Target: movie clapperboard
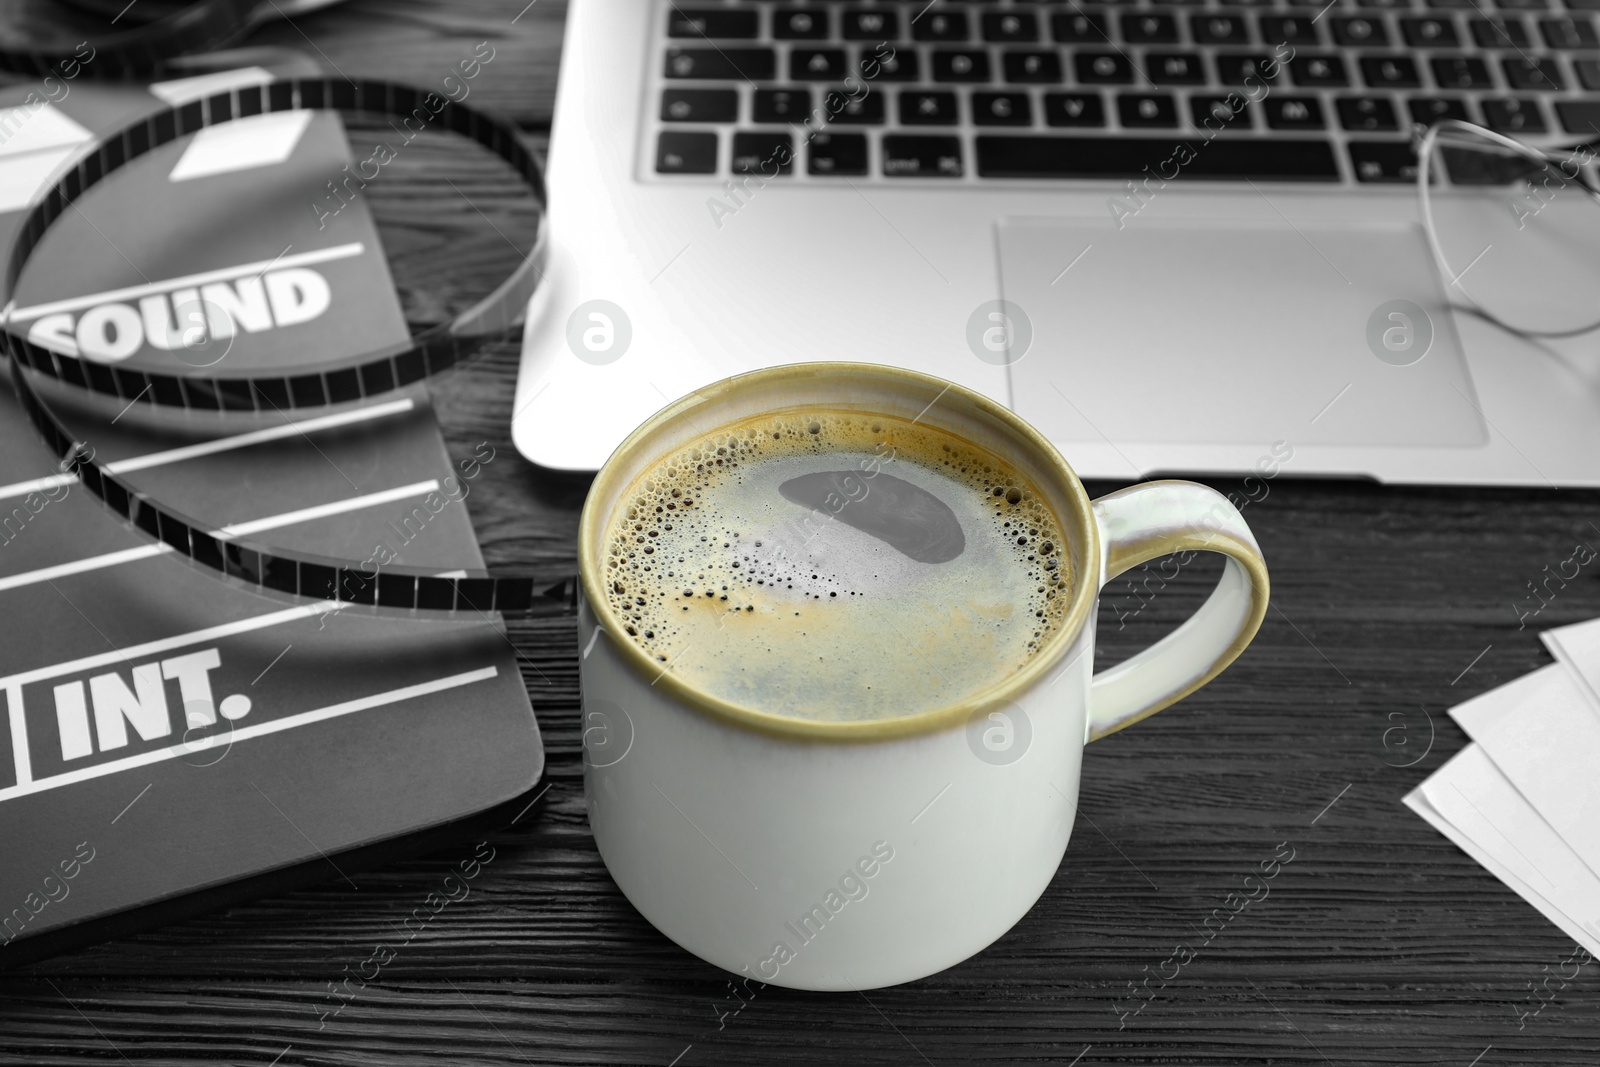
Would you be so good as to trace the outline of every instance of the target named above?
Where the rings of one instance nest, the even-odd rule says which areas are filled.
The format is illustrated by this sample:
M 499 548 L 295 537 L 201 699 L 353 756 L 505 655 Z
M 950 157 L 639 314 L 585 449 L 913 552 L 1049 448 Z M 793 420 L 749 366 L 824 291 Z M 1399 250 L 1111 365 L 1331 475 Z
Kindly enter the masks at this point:
M 340 878 L 338 860 L 380 859 L 386 842 L 429 843 L 462 819 L 516 809 L 537 795 L 544 753 L 513 650 L 498 619 L 421 621 L 340 610 L 336 604 L 270 599 L 202 570 L 123 522 L 61 472 L 8 387 L 0 391 L 0 833 L 0 967 L 309 879 Z M 406 340 L 407 331 L 370 212 L 359 198 L 320 227 L 308 204 L 350 158 L 338 115 L 304 111 L 243 119 L 165 144 L 89 194 L 50 231 L 13 295 L 13 321 L 37 341 L 98 360 L 147 370 L 221 358 L 244 371 L 315 364 Z M 406 390 L 357 406 L 262 416 L 147 409 L 102 410 L 59 388 L 40 391 L 100 460 L 109 460 L 141 490 L 229 535 L 313 554 L 449 572 L 483 567 L 464 500 L 486 464 L 513 461 L 485 445 L 452 463 L 424 395 Z M 0 242 L 8 242 L 24 207 L 56 170 L 100 134 L 189 97 L 274 75 L 254 67 L 143 88 L 70 83 L 70 92 L 40 106 L 23 86 L 0 91 Z M 206 329 L 206 344 L 186 346 L 184 330 Z

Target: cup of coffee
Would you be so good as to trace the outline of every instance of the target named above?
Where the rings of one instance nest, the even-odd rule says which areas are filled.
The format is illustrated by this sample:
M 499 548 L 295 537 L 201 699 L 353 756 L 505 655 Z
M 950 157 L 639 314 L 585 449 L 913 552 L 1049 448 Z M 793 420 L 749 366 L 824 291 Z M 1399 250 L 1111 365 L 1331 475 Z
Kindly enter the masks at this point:
M 657 929 L 688 951 L 747 980 L 811 990 L 867 989 L 916 979 L 958 963 L 993 942 L 1025 915 L 1060 866 L 1074 822 L 1083 746 L 1172 704 L 1218 675 L 1249 643 L 1267 610 L 1268 577 L 1260 551 L 1237 510 L 1213 489 L 1180 480 L 1144 483 L 1094 500 L 1046 438 L 1002 405 L 941 379 L 868 363 L 810 363 L 764 369 L 715 383 L 668 406 L 634 432 L 599 471 L 581 516 L 579 638 L 587 812 L 600 853 L 622 892 Z M 1111 577 L 1158 556 L 1204 550 L 1223 554 L 1226 568 L 1216 590 L 1184 626 L 1118 666 L 1093 673 L 1094 615 L 1099 590 Z

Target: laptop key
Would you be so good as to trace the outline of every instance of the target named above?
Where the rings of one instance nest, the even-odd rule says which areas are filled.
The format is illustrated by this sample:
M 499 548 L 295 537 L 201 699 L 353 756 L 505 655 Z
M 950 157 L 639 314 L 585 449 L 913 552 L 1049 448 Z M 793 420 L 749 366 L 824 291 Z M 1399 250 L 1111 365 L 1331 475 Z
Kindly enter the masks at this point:
M 1239 15 L 1191 15 L 1190 22 L 1191 34 L 1194 41 L 1199 44 L 1224 45 L 1242 45 L 1250 43 L 1250 36 L 1248 26 L 1244 18 Z
M 718 143 L 718 134 L 707 132 L 664 131 L 659 135 L 656 162 L 656 171 L 663 174 L 711 174 L 717 171 Z
M 845 40 L 862 41 L 890 41 L 898 39 L 900 35 L 899 14 L 892 10 L 875 9 L 862 11 L 846 11 L 841 14 L 841 35 Z
M 844 49 L 832 48 L 797 48 L 791 49 L 789 61 L 789 77 L 793 80 L 823 80 L 832 81 L 841 80 L 848 72 Z
M 1371 88 L 1415 88 L 1421 85 L 1417 67 L 1411 58 L 1404 56 L 1367 56 L 1359 60 L 1364 82 Z
M 1054 84 L 1063 81 L 1062 67 L 1059 55 L 1053 51 L 1006 52 L 1003 57 L 1004 76 L 1007 82 L 1021 84 Z
M 982 126 L 1027 126 L 1032 124 L 1031 102 L 1027 92 L 974 92 L 970 98 L 974 124 Z
M 1411 145 L 1405 142 L 1375 142 L 1351 141 L 1347 146 L 1351 159 L 1352 167 L 1358 181 L 1365 183 L 1400 183 L 1415 182 L 1417 177 L 1417 160 Z
M 1122 125 L 1127 128 L 1172 128 L 1178 125 L 1176 105 L 1172 96 L 1165 94 L 1122 94 L 1118 99 L 1118 114 Z
M 1058 93 L 1045 93 L 1043 100 L 1043 110 L 1046 123 L 1052 126 L 1067 127 L 1103 127 L 1106 123 L 1104 103 L 1098 94 L 1090 92 Z
M 1078 81 L 1085 84 L 1133 84 L 1134 72 L 1130 61 L 1121 53 L 1097 53 L 1077 52 L 1073 58 L 1075 73 Z
M 860 50 L 858 68 L 867 80 L 895 82 L 917 81 L 920 77 L 919 55 L 913 50 L 908 48 L 897 49 L 893 54 L 884 53 L 881 57 L 876 49 L 870 51 L 865 47 Z
M 1148 170 L 1159 173 L 1162 166 L 1179 165 L 1184 179 L 1251 179 L 1267 181 L 1338 181 L 1340 174 L 1331 146 L 1326 141 L 1288 138 L 1217 138 L 1191 150 L 1186 164 L 1176 164 L 1174 139 L 1169 135 L 1145 138 L 1095 136 L 978 134 L 975 142 L 978 174 L 990 178 L 1139 178 Z
M 868 150 L 866 137 L 862 134 L 846 133 L 819 132 L 810 139 L 807 151 L 807 172 L 815 176 L 858 176 L 868 174 Z
M 1460 42 L 1454 21 L 1445 15 L 1440 17 L 1423 17 L 1403 18 L 1399 20 L 1401 31 L 1406 43 L 1413 47 L 1458 47 Z
M 1108 43 L 1107 23 L 1104 15 L 1087 13 L 1071 14 L 1060 13 L 1051 16 L 1051 30 L 1054 40 L 1060 43 L 1080 43 L 1101 44 Z
M 1460 99 L 1436 97 L 1413 97 L 1406 103 L 1413 122 L 1428 126 L 1435 122 L 1447 119 L 1454 119 L 1462 121 L 1472 121 L 1469 116 L 1465 101 Z
M 1289 130 L 1323 130 L 1326 126 L 1320 103 L 1315 97 L 1288 97 L 1271 94 L 1260 102 L 1269 128 Z
M 964 171 L 960 138 L 954 136 L 891 134 L 882 138 L 882 171 L 886 177 L 961 177 Z
M 816 8 L 792 9 L 775 9 L 772 14 L 773 22 L 773 37 L 782 40 L 826 40 L 830 34 L 830 18 L 826 9 Z
M 673 48 L 668 50 L 665 62 L 665 77 L 677 79 L 769 81 L 776 75 L 776 58 L 771 48 Z
M 1554 57 L 1511 57 L 1501 61 L 1508 84 L 1515 89 L 1534 89 L 1547 90 L 1565 88 L 1565 81 Z
M 1480 104 L 1484 114 L 1485 122 L 1490 128 L 1505 133 L 1542 133 L 1547 127 L 1537 100 L 1530 98 L 1483 99 Z
M 1573 64 L 1579 81 L 1584 88 L 1591 91 L 1600 90 L 1600 60 L 1590 59 L 1576 59 Z
M 733 136 L 732 170 L 736 173 L 756 174 L 766 177 L 791 174 L 793 168 L 794 150 L 792 138 L 788 133 L 764 132 L 738 132 Z
M 933 80 L 948 82 L 988 82 L 991 76 L 988 52 L 981 50 L 938 50 L 932 53 Z
M 1037 18 L 1032 12 L 1016 11 L 986 12 L 981 15 L 981 24 L 983 39 L 990 42 L 1013 43 L 1031 43 L 1039 40 L 1039 28 Z
M 898 106 L 899 121 L 904 125 L 956 125 L 959 121 L 958 105 L 956 94 L 948 91 L 902 90 L 899 95 Z
M 1549 47 L 1559 49 L 1592 49 L 1600 47 L 1600 38 L 1597 38 L 1593 24 L 1588 20 L 1577 20 L 1569 18 L 1539 20 L 1540 31 Z
M 1484 89 L 1493 87 L 1493 81 L 1485 61 L 1481 58 L 1469 56 L 1436 57 L 1429 62 L 1436 82 L 1443 89 Z
M 1195 95 L 1190 97 L 1191 119 L 1192 125 L 1198 129 L 1215 130 L 1242 130 L 1253 128 L 1252 112 L 1247 98 L 1239 93 L 1225 95 Z
M 1489 49 L 1520 49 L 1530 47 L 1531 43 L 1527 28 L 1520 18 L 1472 19 L 1470 25 L 1472 35 L 1479 47 Z
M 1317 28 L 1312 19 L 1303 17 L 1262 16 L 1259 21 L 1262 40 L 1268 44 L 1315 45 L 1321 43 Z
M 1501 9 L 1520 10 L 1527 10 L 1531 11 L 1548 9 L 1550 5 L 1546 0 L 1496 0 L 1495 6 Z
M 1335 43 L 1348 47 L 1356 46 L 1365 47 L 1385 47 L 1389 45 L 1389 36 L 1387 28 L 1381 17 L 1348 17 L 1331 19 L 1330 23 Z
M 1341 87 L 1349 85 L 1349 78 L 1343 60 L 1335 55 L 1299 55 L 1290 61 L 1290 69 L 1295 85 L 1305 87 Z
M 1124 41 L 1134 44 L 1166 44 L 1175 43 L 1179 40 L 1176 22 L 1173 16 L 1164 14 L 1126 14 L 1121 16 L 1119 22 Z
M 738 105 L 738 95 L 733 89 L 702 89 L 668 88 L 663 93 L 661 116 L 662 121 L 677 122 L 732 122 L 737 119 Z
M 669 14 L 668 36 L 676 38 L 742 39 L 755 39 L 759 33 L 758 13 L 753 10 L 740 10 L 724 8 L 673 8 Z
M 1341 97 L 1335 103 L 1341 126 L 1346 130 L 1368 132 L 1398 130 L 1398 120 L 1393 106 L 1387 99 L 1379 97 Z
M 1145 54 L 1145 72 L 1154 85 L 1203 85 L 1207 79 L 1200 56 L 1192 53 L 1152 53 Z
M 885 95 L 881 92 L 869 91 L 859 96 L 838 90 L 831 90 L 824 94 L 824 107 L 830 122 L 847 125 L 881 125 L 885 119 Z
M 1277 60 L 1265 55 L 1251 55 L 1225 54 L 1216 56 L 1216 64 L 1219 82 L 1224 85 L 1244 85 L 1250 79 L 1257 79 L 1264 82 L 1272 82 L 1276 80 L 1278 71 L 1281 67 Z M 1272 71 L 1270 77 L 1264 71 Z
M 781 124 L 800 123 L 811 113 L 812 99 L 810 90 L 806 88 L 789 89 L 757 89 L 751 98 L 754 122 Z
M 1582 100 L 1561 100 L 1554 103 L 1559 122 L 1567 133 L 1582 134 L 1593 137 L 1600 128 L 1600 101 Z
M 932 13 L 925 10 L 921 17 L 913 18 L 911 25 L 913 39 L 919 41 L 948 42 L 964 42 L 970 38 L 970 25 L 966 14 L 961 12 L 949 13 Z

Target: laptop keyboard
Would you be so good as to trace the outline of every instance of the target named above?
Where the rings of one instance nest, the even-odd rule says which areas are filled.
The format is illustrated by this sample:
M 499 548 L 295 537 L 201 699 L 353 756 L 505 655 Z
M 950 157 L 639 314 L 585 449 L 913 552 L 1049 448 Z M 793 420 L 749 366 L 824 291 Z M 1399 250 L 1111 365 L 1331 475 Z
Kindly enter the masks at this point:
M 651 143 L 647 167 L 655 176 L 752 174 L 798 182 L 847 178 L 898 181 L 1197 179 L 1380 184 L 1415 180 L 1415 160 L 1407 139 L 1411 125 L 1454 116 L 1522 137 L 1600 138 L 1600 0 L 1135 0 L 1079 4 L 1070 0 L 988 0 L 984 2 L 743 0 L 675 1 L 656 6 L 659 46 L 646 131 Z

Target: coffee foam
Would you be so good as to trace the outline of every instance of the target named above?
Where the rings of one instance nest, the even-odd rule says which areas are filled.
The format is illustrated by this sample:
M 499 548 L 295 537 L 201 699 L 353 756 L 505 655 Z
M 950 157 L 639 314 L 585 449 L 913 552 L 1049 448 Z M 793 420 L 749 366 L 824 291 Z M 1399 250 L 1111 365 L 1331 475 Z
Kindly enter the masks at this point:
M 625 493 L 607 528 L 603 579 L 612 608 L 625 622 L 625 634 L 666 670 L 721 699 L 775 714 L 821 720 L 879 719 L 917 713 L 957 702 L 1019 670 L 1059 626 L 1069 604 L 1071 582 L 1061 524 L 1022 474 L 991 451 L 943 430 L 891 416 L 819 412 L 765 416 L 721 429 L 654 462 Z

